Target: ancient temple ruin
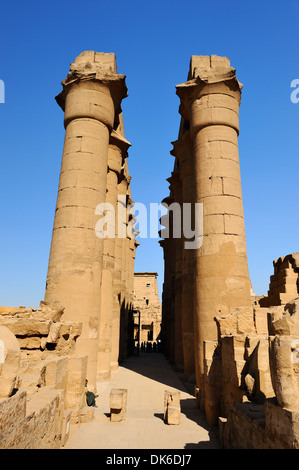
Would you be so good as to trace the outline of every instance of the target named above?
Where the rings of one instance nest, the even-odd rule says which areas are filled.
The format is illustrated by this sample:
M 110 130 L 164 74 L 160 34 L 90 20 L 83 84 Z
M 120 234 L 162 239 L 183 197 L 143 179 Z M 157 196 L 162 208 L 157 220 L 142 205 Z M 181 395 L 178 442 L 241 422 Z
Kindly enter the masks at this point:
M 132 307 L 134 263 L 136 244 L 134 238 L 128 238 L 125 230 L 124 236 L 104 237 L 95 236 L 95 228 L 98 218 L 96 209 L 97 205 L 105 201 L 116 209 L 119 195 L 124 196 L 125 209 L 132 201 L 127 160 L 130 143 L 125 139 L 121 102 L 127 95 L 124 75 L 118 74 L 114 55 L 87 51 L 79 55 L 71 65 L 69 73 L 62 83 L 63 89 L 56 99 L 64 112 L 65 139 L 49 263 L 45 302 L 59 301 L 64 308 L 64 319 L 82 322 L 82 332 L 76 344 L 76 354 L 88 354 L 88 368 L 87 375 L 90 386 L 95 388 L 96 380 L 109 377 L 111 370 L 117 368 L 119 356 L 124 354 L 125 344 L 119 348 L 119 331 L 125 328 L 128 312 Z M 116 223 L 114 227 L 120 229 Z
M 128 95 L 124 75 L 117 73 L 115 54 L 85 51 L 79 55 L 72 64 L 56 100 L 64 113 L 65 136 L 46 285 L 45 297 L 38 309 L 26 308 L 2 308 L 0 313 L 1 333 L 1 348 L 0 391 L 0 414 L 8 414 L 1 422 L 1 447 L 49 448 L 60 447 L 66 439 L 70 424 L 78 424 L 92 419 L 93 410 L 86 406 L 86 390 L 96 392 L 96 382 L 108 379 L 128 352 L 128 325 L 133 309 L 134 277 L 134 260 L 137 245 L 133 223 L 131 231 L 126 229 L 134 216 L 127 208 L 133 205 L 131 190 L 131 178 L 128 167 L 128 150 L 131 144 L 125 138 L 121 101 Z M 48 423 L 41 425 L 48 413 Z M 28 421 L 31 427 L 27 433 Z
M 181 121 L 178 140 L 174 142 L 172 154 L 175 158 L 174 169 L 169 179 L 170 185 L 170 194 L 165 200 L 168 204 L 176 201 L 179 205 L 199 203 L 203 203 L 203 238 L 201 247 L 197 249 L 187 249 L 184 244 L 184 237 L 177 238 L 173 237 L 166 238 L 162 243 L 165 258 L 164 309 L 167 319 L 174 311 L 173 333 L 170 334 L 169 355 L 179 367 L 183 368 L 187 380 L 192 380 L 196 375 L 196 386 L 200 391 L 203 372 L 203 345 L 205 340 L 217 340 L 217 331 L 214 319 L 216 314 L 229 314 L 237 307 L 251 306 L 250 283 L 248 270 L 238 148 L 239 112 L 242 86 L 237 79 L 235 71 L 227 58 L 215 56 L 192 56 L 187 82 L 176 87 L 180 102 Z M 165 318 L 165 329 L 171 323 Z
M 37 309 L 30 307 L 0 307 L 0 448 L 37 449 L 55 449 L 65 445 L 71 428 L 93 420 L 94 410 L 86 404 L 86 391 L 95 391 L 97 382 L 109 381 L 123 359 L 135 350 L 136 341 L 161 341 L 162 350 L 186 385 L 194 389 L 194 400 L 204 412 L 208 424 L 216 427 L 224 448 L 279 449 L 299 448 L 299 253 L 284 255 L 273 262 L 274 270 L 267 295 L 256 297 L 252 289 L 248 268 L 238 147 L 239 113 L 242 86 L 228 58 L 216 56 L 192 56 L 186 82 L 176 86 L 181 118 L 177 140 L 172 143 L 173 170 L 169 178 L 169 193 L 162 202 L 168 211 L 161 219 L 161 244 L 164 256 L 164 279 L 161 309 L 155 272 L 134 273 L 134 261 L 138 245 L 128 163 L 129 143 L 125 136 L 121 102 L 127 95 L 125 76 L 118 73 L 114 54 L 85 51 L 73 61 L 56 99 L 64 114 L 65 137 L 47 277 L 45 296 Z M 127 411 L 127 390 L 113 390 L 111 397 L 111 421 L 122 421 Z M 180 425 L 179 395 L 170 399 L 166 390 L 164 405 L 171 406 L 176 425 Z M 202 232 L 184 230 L 186 207 L 191 229 L 196 226 L 200 214 Z
M 181 118 L 178 138 L 173 144 L 174 165 L 172 174 L 168 179 L 170 193 L 163 201 L 168 210 L 167 215 L 161 218 L 161 224 L 167 226 L 167 236 L 159 242 L 163 249 L 165 265 L 162 306 L 162 338 L 167 356 L 177 370 L 183 372 L 185 381 L 194 386 L 194 393 L 210 424 L 217 425 L 224 448 L 299 448 L 299 410 L 298 406 L 299 386 L 299 280 L 298 252 L 274 261 L 274 273 L 271 277 L 268 295 L 258 298 L 253 293 L 248 270 L 238 147 L 239 123 L 239 109 L 242 87 L 228 58 L 213 56 L 192 56 L 187 81 L 176 86 L 176 91 L 180 101 L 179 111 Z M 202 203 L 203 209 L 203 228 L 198 249 L 186 249 L 187 237 L 177 237 L 173 205 L 177 203 L 184 212 L 184 204 Z
M 133 302 L 134 312 L 134 338 L 140 348 L 143 342 L 144 345 L 148 343 L 157 345 L 161 341 L 160 337 L 162 316 L 161 301 L 160 303 L 157 281 L 158 273 L 152 272 L 134 272 L 134 298 Z

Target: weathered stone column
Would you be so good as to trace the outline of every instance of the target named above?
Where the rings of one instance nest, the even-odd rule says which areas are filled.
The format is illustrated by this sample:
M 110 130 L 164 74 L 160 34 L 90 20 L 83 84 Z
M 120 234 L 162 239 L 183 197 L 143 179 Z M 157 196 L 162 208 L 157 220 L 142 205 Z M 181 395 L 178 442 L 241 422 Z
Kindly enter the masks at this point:
M 112 333 L 112 343 L 111 366 L 111 370 L 118 370 L 120 354 L 121 316 L 124 310 L 125 287 L 123 271 L 125 267 L 124 256 L 124 245 L 127 233 L 126 214 L 126 194 L 128 186 L 128 182 L 123 173 L 123 166 L 118 181 L 117 191 L 118 197 L 117 216 L 115 249 L 115 270 L 114 283 L 115 307 L 113 316 Z
M 99 333 L 98 369 L 97 376 L 98 380 L 108 380 L 111 376 L 111 369 L 112 333 L 113 314 L 114 310 L 119 313 L 118 302 L 114 292 L 113 281 L 115 273 L 115 245 L 117 233 L 116 228 L 117 220 L 116 216 L 118 191 L 117 192 L 118 178 L 120 177 L 122 164 L 127 155 L 127 150 L 131 144 L 122 136 L 115 131 L 111 131 L 108 155 L 107 189 L 106 196 L 106 203 L 110 204 L 114 209 L 114 216 L 113 218 L 114 224 L 111 231 L 116 235 L 112 238 L 108 237 L 104 239 L 103 266 L 102 281 L 101 304 L 101 315 Z
M 171 364 L 175 364 L 176 346 L 175 342 L 176 336 L 176 331 L 178 323 L 175 317 L 175 286 L 176 264 L 176 246 L 177 248 L 176 240 L 173 233 L 174 224 L 173 213 L 170 209 L 166 215 L 161 217 L 161 226 L 166 226 L 163 222 L 165 216 L 166 218 L 166 224 L 168 224 L 169 230 L 168 238 L 165 238 L 165 247 L 164 251 L 165 259 L 165 270 L 164 275 L 166 287 L 165 294 L 165 301 L 163 307 L 162 319 L 163 329 L 165 328 L 165 336 L 166 340 L 165 345 L 168 357 Z M 171 186 L 169 186 L 170 190 L 170 195 L 162 200 L 162 204 L 165 203 L 169 208 L 175 201 Z
M 194 184 L 194 202 L 203 203 L 203 245 L 195 251 L 194 271 L 195 275 L 194 293 L 195 331 L 196 357 L 199 373 L 198 384 L 203 373 L 203 340 L 217 340 L 216 324 L 213 318 L 217 315 L 230 313 L 235 307 L 250 306 L 250 283 L 248 269 L 238 149 L 239 117 L 239 109 L 241 94 L 241 86 L 236 77 L 236 73 L 227 58 L 214 56 L 192 56 L 189 79 L 186 83 L 177 86 L 177 93 L 181 100 L 180 112 L 186 122 L 190 122 L 190 131 L 193 142 L 193 159 L 195 179 Z
M 163 250 L 164 264 L 164 278 L 162 296 L 162 314 L 161 337 L 162 349 L 167 358 L 171 357 L 170 356 L 170 351 L 171 329 L 171 301 L 172 297 L 171 280 L 172 276 L 171 269 L 170 245 L 171 241 L 168 237 L 164 239 L 159 241 L 159 243 Z
M 184 228 L 182 223 L 182 236 L 180 245 L 181 257 L 181 311 L 182 309 L 181 318 L 182 340 L 183 349 L 184 369 L 184 376 L 187 381 L 195 381 L 194 331 L 194 295 L 194 250 L 185 248 L 185 242 L 190 242 L 190 240 L 184 232 Z M 176 157 L 179 162 L 182 191 L 181 199 L 182 203 L 182 218 L 187 209 L 183 204 L 190 204 L 189 208 L 193 210 L 192 205 L 194 198 L 194 172 L 192 156 L 192 141 L 188 130 L 173 143 L 174 148 L 170 153 Z M 194 217 L 192 217 L 192 211 L 190 210 L 191 217 L 189 230 L 193 230 Z
M 103 239 L 98 238 L 95 233 L 95 228 L 98 218 L 95 214 L 96 206 L 106 200 L 107 171 L 109 136 L 120 112 L 120 102 L 127 94 L 124 75 L 116 74 L 115 55 L 87 51 L 78 56 L 70 67 L 70 71 L 66 79 L 62 82 L 63 90 L 56 99 L 64 111 L 65 139 L 49 262 L 45 297 L 45 301 L 59 301 L 64 308 L 64 320 L 82 321 L 83 326 L 82 333 L 76 344 L 76 353 L 88 356 L 87 378 L 91 387 L 95 387 L 96 380 L 98 345 L 98 333 L 101 305 L 101 290 L 103 259 Z
M 171 229 L 172 242 L 173 246 L 173 251 L 172 255 L 174 259 L 174 283 L 173 287 L 174 307 L 174 363 L 178 370 L 183 371 L 184 367 L 183 347 L 182 340 L 182 239 L 180 235 L 177 231 L 181 229 L 181 217 L 176 218 L 178 213 L 181 213 L 182 196 L 182 182 L 180 177 L 179 168 L 172 172 L 171 177 L 166 180 L 170 183 L 169 187 L 173 196 L 173 200 L 177 205 L 177 207 L 181 209 L 177 212 L 177 208 L 174 207 L 169 216 L 169 220 L 172 226 Z
M 101 315 L 99 327 L 98 359 L 97 368 L 97 380 L 109 380 L 111 376 L 111 354 L 112 332 L 113 302 L 113 286 L 115 238 L 104 238 L 103 259 L 102 283 L 101 288 Z M 107 187 L 106 202 L 113 205 L 115 208 L 117 197 L 117 173 L 111 169 L 108 160 Z
M 128 169 L 125 161 L 123 172 L 123 177 L 119 184 L 119 194 L 123 199 L 123 231 L 121 241 L 121 304 L 120 327 L 119 359 L 121 361 L 126 357 L 127 351 L 128 320 L 129 297 L 128 286 L 128 264 L 129 248 L 128 225 L 129 218 L 128 211 L 128 207 L 130 204 L 129 192 L 131 176 L 128 173 Z

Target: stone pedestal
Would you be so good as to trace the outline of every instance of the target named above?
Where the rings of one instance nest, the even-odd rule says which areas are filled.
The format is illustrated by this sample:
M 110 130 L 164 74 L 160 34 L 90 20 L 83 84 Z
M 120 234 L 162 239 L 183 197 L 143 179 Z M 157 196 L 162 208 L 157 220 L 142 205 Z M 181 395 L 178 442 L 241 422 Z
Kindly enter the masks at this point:
M 110 395 L 110 418 L 111 422 L 118 422 L 126 420 L 127 402 L 127 390 L 125 389 L 112 389 Z
M 172 425 L 176 425 L 180 424 L 180 414 L 181 410 L 180 405 L 180 392 L 165 390 L 164 395 L 164 420 L 166 424 Z

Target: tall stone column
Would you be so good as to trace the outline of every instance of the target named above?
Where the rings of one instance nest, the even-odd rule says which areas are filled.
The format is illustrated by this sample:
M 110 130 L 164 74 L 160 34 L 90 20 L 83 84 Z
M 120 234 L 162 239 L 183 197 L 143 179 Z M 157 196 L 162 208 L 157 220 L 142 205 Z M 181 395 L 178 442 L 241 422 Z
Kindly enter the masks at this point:
M 194 270 L 194 250 L 185 248 L 185 242 L 190 242 L 189 234 L 184 232 L 184 228 L 182 223 L 182 236 L 180 245 L 181 257 L 181 314 L 182 343 L 183 349 L 184 371 L 184 380 L 191 381 L 195 381 L 195 364 L 194 341 Z M 185 204 L 189 204 L 190 209 L 192 209 L 192 205 L 194 197 L 194 171 L 192 161 L 192 143 L 189 131 L 179 136 L 179 139 L 173 143 L 173 149 L 170 153 L 178 159 L 179 164 L 182 189 L 181 202 L 182 200 L 182 220 L 184 213 L 188 210 Z M 189 230 L 193 230 L 194 225 L 193 212 L 190 210 L 191 217 Z
M 91 50 L 79 55 L 71 65 L 69 74 L 62 83 L 63 89 L 56 99 L 64 112 L 65 138 L 59 186 L 50 253 L 45 296 L 45 301 L 59 301 L 65 309 L 63 316 L 64 320 L 81 321 L 83 326 L 82 333 L 76 343 L 76 354 L 88 355 L 87 377 L 91 387 L 95 388 L 96 381 L 99 325 L 101 309 L 101 291 L 103 260 L 103 239 L 98 238 L 95 233 L 95 228 L 98 218 L 95 213 L 96 205 L 106 201 L 107 172 L 109 136 L 119 117 L 121 100 L 127 96 L 124 75 L 117 74 L 114 54 L 95 53 Z
M 173 212 L 172 210 L 170 219 L 172 226 L 172 239 L 174 251 L 172 255 L 174 259 L 174 277 L 173 281 L 174 283 L 173 287 L 174 291 L 173 293 L 174 299 L 174 363 L 178 370 L 183 371 L 184 369 L 183 342 L 182 344 L 182 238 L 175 231 L 181 229 L 181 218 L 177 219 L 176 207 Z M 182 195 L 182 181 L 181 181 L 179 169 L 175 168 L 171 175 L 167 180 L 170 184 L 169 188 L 173 196 L 173 200 L 180 208 L 181 213 Z
M 128 264 L 129 248 L 128 225 L 129 218 L 128 211 L 128 207 L 130 203 L 129 194 L 129 190 L 131 177 L 128 173 L 126 162 L 125 162 L 123 170 L 123 176 L 119 184 L 119 194 L 123 199 L 123 231 L 121 241 L 121 299 L 120 306 L 121 304 L 120 317 L 120 332 L 119 355 L 119 360 L 121 361 L 126 358 L 127 348 L 128 322 L 129 295 L 128 288 Z
M 110 371 L 118 369 L 119 346 L 120 328 L 120 308 L 121 286 L 122 260 L 122 238 L 120 238 L 119 233 L 118 221 L 121 216 L 119 213 L 119 183 L 122 178 L 122 170 L 124 162 L 127 157 L 127 151 L 131 144 L 125 139 L 122 127 L 120 126 L 117 132 L 112 131 L 110 138 L 108 166 L 110 171 L 112 171 L 118 177 L 114 179 L 114 184 L 115 218 L 115 224 L 114 255 L 112 289 L 112 306 L 111 329 L 111 342 L 109 354 L 110 358 L 110 364 L 108 368 Z M 99 359 L 99 370 L 102 368 Z M 110 314 L 108 320 L 110 323 Z M 108 354 L 106 358 L 108 361 Z
M 169 232 L 167 237 L 163 233 L 164 228 L 160 232 L 160 236 L 165 238 L 159 241 L 160 245 L 163 249 L 164 259 L 164 280 L 162 298 L 162 327 L 161 331 L 163 352 L 172 364 L 175 363 L 175 325 L 174 310 L 175 304 L 174 300 L 175 296 L 174 286 L 175 282 L 175 263 L 176 259 L 175 252 L 175 240 L 173 237 L 173 227 L 172 212 L 168 211 L 165 215 L 161 216 L 161 227 L 168 227 Z M 174 202 L 173 196 L 170 192 L 170 195 L 162 200 L 162 204 L 169 206 Z
M 117 232 L 116 233 L 117 216 L 116 218 L 118 192 L 117 187 L 124 158 L 126 158 L 128 149 L 131 144 L 122 136 L 117 131 L 112 131 L 110 136 L 108 156 L 107 188 L 106 197 L 106 203 L 110 204 L 114 210 L 111 219 L 114 223 L 111 232 L 114 232 L 114 237 L 108 237 L 104 239 L 103 265 L 102 280 L 101 305 L 101 315 L 99 331 L 99 342 L 98 359 L 97 376 L 98 380 L 106 380 L 110 379 L 111 375 L 112 333 L 112 328 L 114 309 L 119 314 L 118 302 L 114 290 L 113 281 L 115 274 L 115 248 Z
M 195 251 L 194 266 L 195 283 L 194 287 L 195 337 L 197 369 L 200 375 L 198 384 L 203 373 L 203 341 L 208 340 L 217 340 L 217 334 L 214 316 L 221 314 L 228 314 L 236 307 L 250 305 L 250 283 L 248 269 L 238 149 L 239 119 L 239 109 L 242 87 L 236 77 L 236 73 L 227 58 L 214 56 L 192 56 L 188 82 L 177 86 L 177 93 L 181 100 L 180 112 L 186 122 L 190 123 L 190 132 L 193 143 L 192 149 L 194 170 L 194 202 L 203 203 L 203 245 Z
M 113 283 L 114 261 L 114 245 L 115 239 L 106 238 L 104 239 L 103 258 L 102 285 L 101 286 L 101 314 L 99 326 L 98 360 L 97 367 L 97 380 L 109 380 L 111 377 L 111 353 L 112 331 L 113 303 Z M 117 173 L 111 170 L 108 164 L 106 203 L 113 204 L 114 198 L 117 199 Z
M 114 294 L 116 303 L 114 309 L 112 329 L 112 343 L 111 366 L 111 370 L 117 370 L 119 365 L 120 353 L 121 327 L 121 317 L 124 313 L 125 293 L 125 284 L 123 271 L 125 267 L 124 254 L 125 252 L 124 247 L 127 234 L 126 215 L 126 194 L 128 186 L 128 182 L 123 173 L 123 166 L 118 181 L 117 191 L 118 197 L 116 233 L 115 248 L 115 265 L 114 288 Z
M 162 348 L 163 352 L 169 360 L 172 360 L 172 357 L 174 357 L 174 352 L 172 355 L 172 347 L 171 347 L 173 335 L 173 315 L 172 308 L 173 300 L 172 277 L 172 240 L 171 236 L 158 241 L 163 250 L 164 264 L 164 277 L 162 293 L 162 315 L 161 332 L 160 336 Z M 161 218 L 161 225 L 163 225 L 163 215 Z M 165 198 L 165 202 L 171 198 Z M 160 234 L 161 237 L 161 231 Z

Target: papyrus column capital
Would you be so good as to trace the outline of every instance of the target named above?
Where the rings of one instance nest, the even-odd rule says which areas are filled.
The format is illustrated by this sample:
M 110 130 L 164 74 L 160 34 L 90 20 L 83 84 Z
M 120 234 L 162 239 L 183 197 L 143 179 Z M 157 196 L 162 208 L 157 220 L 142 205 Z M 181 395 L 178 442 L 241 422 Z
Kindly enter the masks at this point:
M 61 82 L 63 89 L 56 97 L 56 101 L 65 113 L 65 128 L 71 120 L 80 118 L 86 118 L 99 120 L 112 130 L 115 124 L 117 117 L 121 112 L 121 100 L 127 96 L 127 88 L 125 82 L 125 75 L 117 74 L 115 69 L 101 61 L 105 55 L 101 55 L 96 62 L 94 53 L 87 51 L 94 55 L 85 56 L 80 54 L 70 66 L 70 70 L 65 80 Z
M 188 175 L 192 174 L 194 170 L 193 171 L 192 142 L 191 137 L 189 131 L 186 131 L 181 138 L 173 142 L 172 141 L 173 148 L 169 153 L 179 160 L 180 170 L 181 179 L 185 180 L 183 179 Z
M 239 120 L 238 111 L 241 99 L 241 90 L 243 86 L 238 80 L 236 76 L 236 70 L 230 64 L 228 59 L 216 56 L 192 56 L 197 58 L 197 64 L 195 59 L 191 62 L 188 81 L 176 86 L 176 92 L 181 101 L 179 111 L 182 116 L 185 120 L 190 122 L 190 130 L 192 134 L 202 128 L 211 125 L 224 125 L 234 128 L 239 134 Z
M 120 177 L 124 161 L 128 156 L 128 150 L 131 145 L 123 136 L 116 131 L 112 129 L 109 140 L 108 166 L 108 169 L 118 174 Z
M 170 184 L 169 188 L 171 192 L 174 196 L 174 201 L 178 202 L 177 201 L 177 195 L 180 191 L 182 187 L 182 182 L 180 176 L 181 175 L 177 172 L 172 172 L 171 175 L 167 180 Z

